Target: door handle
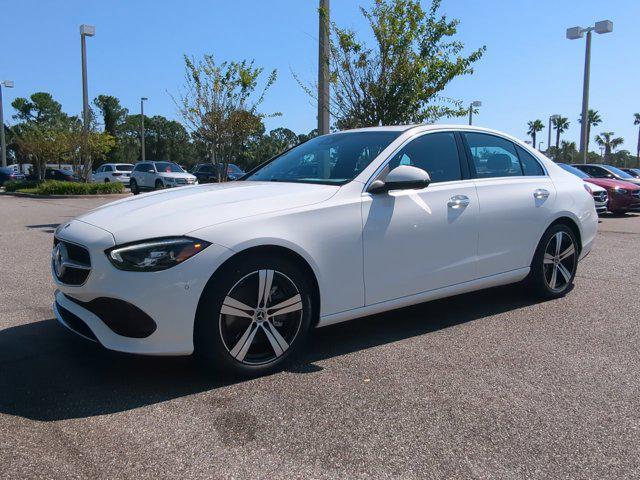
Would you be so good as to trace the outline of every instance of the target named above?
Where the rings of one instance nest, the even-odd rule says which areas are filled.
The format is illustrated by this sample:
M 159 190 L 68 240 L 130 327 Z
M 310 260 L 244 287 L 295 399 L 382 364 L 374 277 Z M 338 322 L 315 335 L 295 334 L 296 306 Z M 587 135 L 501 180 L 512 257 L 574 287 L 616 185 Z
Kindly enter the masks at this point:
M 536 189 L 533 194 L 534 198 L 538 200 L 542 200 L 548 198 L 550 194 L 548 190 L 544 189 Z
M 456 209 L 460 209 L 464 208 L 469 205 L 470 201 L 469 197 L 465 195 L 453 195 L 449 200 L 447 204 L 449 208 Z

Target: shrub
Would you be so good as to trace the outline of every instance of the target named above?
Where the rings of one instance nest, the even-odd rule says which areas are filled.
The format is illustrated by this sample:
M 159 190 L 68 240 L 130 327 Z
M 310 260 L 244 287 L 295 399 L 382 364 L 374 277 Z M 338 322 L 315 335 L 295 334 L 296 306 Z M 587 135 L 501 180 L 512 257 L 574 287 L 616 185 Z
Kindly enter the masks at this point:
M 25 181 L 21 182 L 6 182 L 5 187 L 7 192 L 15 192 L 32 193 L 42 195 L 85 195 L 108 194 L 124 193 L 124 187 L 120 182 L 100 183 L 86 183 L 49 180 L 42 182 Z
M 8 181 L 4 183 L 5 191 L 8 192 L 14 192 L 18 190 L 27 189 L 31 189 L 35 188 L 39 185 L 40 181 L 25 181 L 14 180 L 12 181 Z

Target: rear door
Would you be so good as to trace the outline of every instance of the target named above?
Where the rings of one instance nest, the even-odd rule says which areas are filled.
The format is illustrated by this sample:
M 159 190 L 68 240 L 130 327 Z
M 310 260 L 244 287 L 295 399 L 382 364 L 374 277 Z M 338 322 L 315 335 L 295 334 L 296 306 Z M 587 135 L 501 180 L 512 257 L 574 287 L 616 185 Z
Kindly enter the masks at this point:
M 551 220 L 556 196 L 555 187 L 542 166 L 534 157 L 523 148 L 506 138 L 491 134 L 475 132 L 462 132 L 464 139 L 470 167 L 475 178 L 479 205 L 478 276 L 484 277 L 502 273 L 530 266 L 535 249 L 546 227 Z

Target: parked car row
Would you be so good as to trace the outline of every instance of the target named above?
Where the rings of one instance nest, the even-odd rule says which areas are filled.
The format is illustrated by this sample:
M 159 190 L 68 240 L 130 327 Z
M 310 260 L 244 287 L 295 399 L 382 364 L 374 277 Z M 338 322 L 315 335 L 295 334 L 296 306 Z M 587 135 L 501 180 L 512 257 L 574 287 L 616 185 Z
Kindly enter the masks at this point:
M 10 181 L 14 181 L 23 180 L 26 178 L 24 174 L 18 172 L 12 168 L 6 167 L 2 167 L 0 170 L 0 186 L 4 185 L 5 182 Z
M 580 164 L 570 165 L 559 163 L 560 167 L 581 178 L 592 192 L 598 213 L 603 213 L 608 210 L 613 213 L 620 214 L 629 212 L 640 211 L 640 177 L 635 177 L 626 171 L 609 165 L 593 164 Z M 602 196 L 601 188 L 606 191 L 606 199 Z M 606 209 L 602 209 L 602 202 L 605 202 Z

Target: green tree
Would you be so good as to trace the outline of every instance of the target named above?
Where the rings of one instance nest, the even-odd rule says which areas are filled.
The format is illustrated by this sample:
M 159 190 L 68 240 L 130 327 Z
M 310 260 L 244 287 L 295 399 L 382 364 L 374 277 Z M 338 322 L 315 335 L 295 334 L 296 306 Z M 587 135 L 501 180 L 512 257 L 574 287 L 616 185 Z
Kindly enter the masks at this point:
M 277 73 L 274 69 L 267 77 L 262 89 L 258 91 L 258 83 L 264 69 L 260 67 L 255 67 L 253 61 L 228 62 L 216 63 L 212 55 L 206 55 L 200 60 L 185 56 L 185 87 L 175 101 L 181 114 L 197 140 L 207 145 L 212 163 L 223 163 L 223 168 L 217 170 L 226 175 L 228 163 L 232 162 L 247 147 L 250 139 L 264 131 L 262 120 L 267 117 L 280 114 L 266 115 L 259 110 L 267 92 L 277 78 Z
M 541 120 L 537 119 L 537 120 L 527 122 L 528 128 L 527 134 L 531 136 L 532 140 L 532 145 L 535 150 L 536 146 L 536 137 L 538 132 L 542 131 L 545 127 Z
M 565 163 L 573 163 L 577 157 L 578 154 L 575 142 L 562 141 L 556 157 L 558 162 Z
M 624 139 L 621 137 L 614 137 L 614 132 L 603 132 L 595 136 L 595 141 L 599 146 L 604 147 L 604 160 L 607 164 L 611 159 L 612 151 L 624 143 Z
M 44 92 L 38 92 L 31 95 L 28 99 L 21 97 L 15 98 L 11 104 L 16 111 L 12 118 L 20 122 L 42 125 L 46 124 L 51 125 L 59 123 L 72 123 L 80 121 L 75 117 L 71 117 L 62 111 L 62 107 L 60 103 L 54 100 L 51 94 Z
M 558 150 L 560 145 L 560 135 L 566 131 L 569 127 L 570 123 L 567 117 L 557 116 L 552 118 L 552 123 L 553 127 L 556 131 L 556 150 Z
M 639 126 L 638 135 L 637 149 L 636 158 L 637 162 L 637 166 L 640 167 L 640 113 L 635 113 L 634 116 L 634 125 L 635 125 Z
M 372 10 L 360 9 L 372 30 L 375 45 L 371 48 L 357 38 L 354 31 L 332 25 L 332 36 L 330 48 L 331 110 L 335 120 L 335 126 L 340 129 L 382 125 L 392 125 L 433 121 L 444 116 L 464 116 L 467 112 L 461 101 L 442 96 L 443 91 L 450 81 L 459 76 L 473 73 L 472 65 L 481 58 L 486 49 L 484 46 L 466 56 L 462 54 L 464 46 L 460 41 L 451 39 L 457 32 L 459 20 L 450 20 L 438 14 L 441 0 L 433 0 L 426 11 L 419 0 L 375 0 Z M 303 86 L 310 96 L 314 96 L 312 89 Z
M 117 143 L 120 128 L 127 116 L 128 110 L 121 106 L 119 99 L 113 96 L 107 95 L 100 95 L 93 100 L 94 105 L 97 107 L 101 114 L 103 119 L 104 131 L 116 139 Z M 118 161 L 118 148 L 114 148 L 108 153 L 109 161 L 114 162 Z
M 588 121 L 587 130 L 586 143 L 586 147 L 587 153 L 589 150 L 590 136 L 591 128 L 600 124 L 602 120 L 598 112 L 594 110 L 588 109 Z M 581 125 L 582 123 L 582 113 L 578 120 Z

